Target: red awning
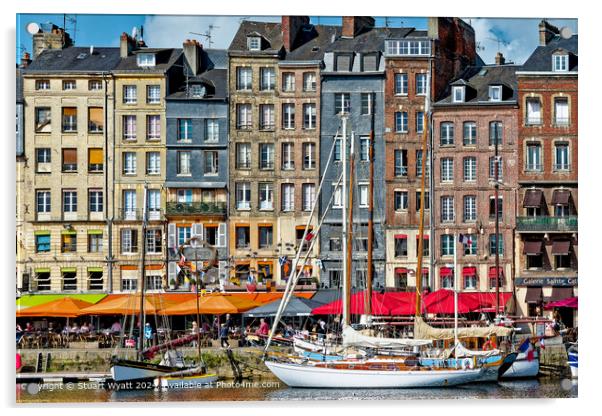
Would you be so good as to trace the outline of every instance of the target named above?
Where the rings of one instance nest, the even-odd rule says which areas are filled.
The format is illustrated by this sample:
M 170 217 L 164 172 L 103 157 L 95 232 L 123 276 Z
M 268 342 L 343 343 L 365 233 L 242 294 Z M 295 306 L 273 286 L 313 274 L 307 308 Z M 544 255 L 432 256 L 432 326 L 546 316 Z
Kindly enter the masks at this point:
M 394 237 L 396 239 L 407 239 L 407 234 L 395 234 Z
M 566 189 L 562 189 L 564 190 L 556 190 L 553 192 L 552 201 L 552 205 L 568 205 L 569 203 L 570 198 L 571 194 L 570 190 Z
M 428 240 L 430 236 L 428 235 L 423 235 L 423 239 Z M 419 240 L 419 236 L 417 234 L 416 239 Z
M 527 291 L 525 297 L 525 303 L 538 303 L 543 300 L 542 287 L 538 286 L 536 287 L 527 287 Z
M 542 190 L 536 189 L 531 189 L 526 191 L 525 196 L 523 202 L 523 207 L 528 208 L 538 208 L 542 206 L 544 201 L 543 196 Z
M 425 275 L 425 274 L 428 275 L 429 273 L 429 269 L 427 268 L 423 268 L 422 270 L 422 274 Z
M 464 267 L 462 272 L 463 276 L 475 276 L 476 274 L 476 267 Z
M 552 289 L 552 293 L 549 299 L 546 299 L 551 302 L 555 302 L 563 300 L 568 298 L 573 297 L 573 288 L 571 287 L 553 287 Z
M 452 290 L 440 289 L 425 296 L 423 300 L 424 307 L 428 313 L 453 314 L 454 312 L 454 293 Z M 458 296 L 458 313 L 467 313 L 476 310 L 480 307 L 479 302 L 471 296 L 466 296 L 466 293 L 460 293 Z
M 406 268 L 398 267 L 400 268 L 395 268 L 395 273 L 408 273 L 408 269 Z
M 542 253 L 542 241 L 524 241 L 524 245 L 523 254 L 528 255 L 538 255 Z
M 342 313 L 342 298 L 335 301 L 318 307 L 312 310 L 312 314 L 317 315 L 338 315 Z M 362 291 L 351 295 L 350 302 L 350 310 L 351 314 L 365 314 L 364 303 L 366 295 L 366 291 Z M 379 293 L 372 293 L 372 309 L 371 313 L 374 315 L 390 315 L 390 309 L 384 304 L 383 295 Z
M 496 268 L 497 267 L 490 267 L 488 276 L 491 278 L 493 278 L 497 277 Z M 502 267 L 499 268 L 499 273 L 500 277 L 503 277 L 504 275 L 504 271 Z
M 546 309 L 552 309 L 560 307 L 564 307 L 569 308 L 578 309 L 578 297 L 572 297 L 566 299 L 554 302 L 549 303 L 543 308 Z
M 495 312 L 496 298 L 496 292 L 467 292 L 465 293 L 460 293 L 461 296 L 472 298 L 478 302 L 480 306 L 478 310 L 480 312 Z M 499 305 L 501 311 L 512 296 L 512 292 L 499 292 Z
M 448 267 L 442 267 L 440 270 L 440 276 L 443 277 L 452 276 L 453 274 L 453 269 Z
M 571 244 L 570 240 L 562 240 L 558 241 L 553 241 L 552 244 L 552 254 L 559 255 L 568 255 L 570 252 L 570 246 Z

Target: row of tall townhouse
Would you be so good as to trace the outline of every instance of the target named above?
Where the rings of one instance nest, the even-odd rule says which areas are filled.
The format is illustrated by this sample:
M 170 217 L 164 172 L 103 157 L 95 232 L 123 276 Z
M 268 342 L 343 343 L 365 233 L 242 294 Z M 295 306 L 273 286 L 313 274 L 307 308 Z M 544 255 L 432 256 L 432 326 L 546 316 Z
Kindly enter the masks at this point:
M 469 291 L 495 291 L 499 274 L 501 291 L 516 291 L 521 314 L 532 315 L 542 302 L 564 296 L 577 281 L 577 36 L 565 40 L 544 20 L 540 25 L 540 45 L 523 66 L 507 64 L 499 53 L 495 65 L 485 65 L 477 55 L 473 28 L 458 18 L 429 18 L 427 31 L 410 28 L 378 28 L 371 17 L 343 17 L 342 26 L 313 25 L 306 16 L 283 16 L 280 23 L 243 21 L 227 50 L 204 49 L 196 40 L 186 40 L 181 48 L 151 48 L 123 33 L 119 48 L 80 48 L 49 41 L 35 47 L 36 57 L 22 64 L 23 142 L 18 154 L 17 224 L 17 288 L 24 291 L 46 292 L 131 291 L 139 288 L 144 243 L 146 289 L 188 290 L 187 267 L 181 267 L 180 246 L 196 235 L 217 249 L 217 265 L 207 282 L 220 283 L 228 290 L 241 290 L 251 279 L 261 287 L 283 285 L 290 274 L 292 261 L 299 246 L 309 258 L 300 283 L 337 288 L 342 279 L 342 194 L 337 182 L 342 171 L 341 112 L 347 113 L 347 129 L 355 150 L 352 284 L 359 288 L 367 284 L 367 265 L 370 165 L 373 169 L 373 287 L 412 290 L 416 281 L 422 159 L 426 167 L 423 285 L 433 290 L 454 285 L 453 256 L 457 248 L 459 289 Z M 315 229 L 321 216 L 325 220 L 311 252 L 303 234 L 315 201 L 317 207 L 308 227 Z M 426 155 L 421 154 L 425 120 L 431 126 Z M 494 194 L 496 160 L 499 164 L 499 198 L 496 206 Z M 43 36 L 68 38 L 56 27 Z M 471 244 L 462 246 L 457 240 L 459 233 L 469 237 Z M 430 118 L 426 117 L 426 98 L 430 91 Z M 500 220 L 498 238 L 495 225 L 496 207 Z M 143 236 L 143 215 L 149 220 Z

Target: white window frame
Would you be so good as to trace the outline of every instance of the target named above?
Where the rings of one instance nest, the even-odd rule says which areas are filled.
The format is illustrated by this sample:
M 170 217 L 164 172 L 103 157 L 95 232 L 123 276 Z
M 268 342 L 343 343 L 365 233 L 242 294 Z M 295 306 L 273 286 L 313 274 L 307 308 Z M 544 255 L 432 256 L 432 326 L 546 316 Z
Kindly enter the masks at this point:
M 282 203 L 281 210 L 284 212 L 291 212 L 295 210 L 295 188 L 294 184 L 290 183 L 283 183 L 281 188 L 282 198 L 281 197 Z
M 252 105 L 247 103 L 237 104 L 237 129 L 248 130 L 252 128 Z
M 282 156 L 281 154 L 282 162 L 282 170 L 295 170 L 294 142 L 283 142 L 281 148 Z
M 489 86 L 489 101 L 495 102 L 499 102 L 502 101 L 502 86 L 500 85 L 493 85 Z
M 99 189 L 90 189 L 88 193 L 89 203 L 89 212 L 103 212 L 104 204 L 104 198 L 103 191 Z
M 368 184 L 367 184 L 362 183 L 358 184 L 358 192 L 359 196 L 358 200 L 360 209 L 361 208 L 368 208 L 369 203 L 368 192 Z
M 177 151 L 176 156 L 177 154 L 177 175 L 182 176 L 189 176 L 192 174 L 191 165 L 192 160 L 191 159 L 192 156 L 191 151 Z
M 406 73 L 396 73 L 395 76 L 394 80 L 395 88 L 395 95 L 404 96 L 408 95 L 408 74 Z
M 291 130 L 295 129 L 295 103 L 282 103 L 282 125 L 283 129 L 287 130 Z
M 51 190 L 37 190 L 36 193 L 36 213 L 51 213 Z
M 343 198 L 342 191 L 342 187 L 341 185 L 337 186 L 337 185 L 338 184 L 334 183 L 332 184 L 333 190 L 333 194 L 334 194 L 333 198 L 332 207 L 334 209 L 342 209 L 342 204 Z
M 258 184 L 259 202 L 259 210 L 270 210 L 270 211 L 274 209 L 274 198 L 273 183 L 269 182 L 261 182 Z
M 123 175 L 137 175 L 137 152 L 123 152 Z
M 305 72 L 304 74 L 303 72 L 303 77 L 304 91 L 307 92 L 312 92 L 316 91 L 317 87 L 316 80 L 316 73 L 314 72 Z
M 219 123 L 218 119 L 206 119 L 205 122 L 205 141 L 208 142 L 218 142 L 219 140 Z
M 63 213 L 77 213 L 77 190 L 63 190 Z
M 463 218 L 464 222 L 475 222 L 477 218 L 477 209 L 476 205 L 477 203 L 475 195 L 466 195 L 463 197 L 464 207 Z
M 539 97 L 527 97 L 526 102 L 526 125 L 538 125 L 542 124 L 542 106 L 541 101 Z
M 260 69 L 260 91 L 274 91 L 275 89 L 276 78 L 275 69 L 272 67 L 265 67 Z
M 395 132 L 398 133 L 407 133 L 408 131 L 408 112 L 404 111 L 397 111 L 399 112 L 395 112 Z
M 275 166 L 275 151 L 273 143 L 259 143 L 259 169 L 264 170 L 274 170 Z
M 369 136 L 361 136 L 359 139 L 359 160 L 362 161 L 369 161 L 370 140 Z
M 420 73 L 416 74 L 416 95 L 419 96 L 425 96 L 427 93 L 427 74 L 425 73 Z
M 554 142 L 554 171 L 570 171 L 570 147 L 569 142 Z M 561 159 L 565 160 L 559 160 L 559 148 L 565 148 L 564 155 Z
M 156 114 L 152 115 L 147 115 L 147 140 L 151 141 L 160 140 L 161 138 L 161 116 Z
M 457 103 L 465 102 L 465 87 L 463 86 L 453 86 L 452 91 L 452 102 Z
M 219 152 L 214 150 L 213 150 L 203 152 L 204 166 L 204 176 L 217 176 L 219 173 Z
M 441 196 L 441 222 L 444 223 L 454 222 L 455 218 L 454 205 L 454 196 Z
M 251 169 L 251 143 L 236 143 L 236 169 Z
M 407 190 L 395 190 L 394 193 L 394 210 L 397 212 L 404 212 L 408 210 L 408 205 L 409 195 Z
M 282 77 L 282 91 L 285 92 L 294 92 L 295 90 L 295 73 L 293 72 L 283 72 Z
M 137 137 L 137 119 L 136 115 L 123 115 L 123 140 L 131 140 L 135 141 Z
M 569 69 L 569 58 L 568 54 L 554 54 L 553 57 L 552 68 L 553 72 L 567 72 Z
M 455 127 L 453 122 L 446 121 L 440 123 L 440 146 L 453 146 L 455 140 L 454 136 L 455 132 Z
M 526 143 L 526 171 L 530 171 L 539 172 L 542 170 L 542 144 L 538 142 L 531 143 Z M 537 160 L 533 160 L 532 157 L 536 155 L 531 153 L 531 149 L 538 149 L 536 153 Z
M 161 172 L 161 167 L 160 152 L 146 152 L 146 175 L 159 175 Z
M 261 50 L 261 37 L 257 36 L 249 36 L 247 39 L 247 44 L 248 50 L 253 51 L 257 51 Z
M 464 182 L 475 182 L 477 175 L 477 157 L 465 157 L 463 160 L 463 178 Z
M 155 54 L 151 53 L 138 53 L 136 58 L 137 64 L 140 67 L 154 67 L 156 64 L 156 58 Z
M 313 205 L 316 197 L 316 188 L 315 184 L 311 183 L 302 184 L 302 210 L 307 212 L 311 211 Z
M 137 86 L 135 85 L 124 85 L 123 88 L 123 103 L 126 104 L 136 104 L 137 102 Z
M 312 130 L 316 128 L 317 116 L 316 107 L 316 103 L 303 103 L 303 117 L 304 115 L 303 124 L 303 130 Z
M 250 182 L 237 182 L 235 185 L 236 210 L 250 210 L 251 206 L 251 193 Z
M 236 89 L 239 91 L 252 91 L 252 68 L 247 66 L 241 66 L 236 68 L 236 74 L 237 78 Z
M 156 84 L 154 85 L 148 85 L 147 88 L 147 104 L 160 104 L 161 102 L 161 86 Z
M 312 170 L 316 168 L 316 162 L 315 158 L 316 144 L 312 142 L 302 143 L 303 161 L 303 170 Z
M 445 157 L 447 158 L 441 158 L 441 182 L 450 183 L 448 182 L 453 182 L 454 178 L 454 160 L 453 158 L 449 158 Z

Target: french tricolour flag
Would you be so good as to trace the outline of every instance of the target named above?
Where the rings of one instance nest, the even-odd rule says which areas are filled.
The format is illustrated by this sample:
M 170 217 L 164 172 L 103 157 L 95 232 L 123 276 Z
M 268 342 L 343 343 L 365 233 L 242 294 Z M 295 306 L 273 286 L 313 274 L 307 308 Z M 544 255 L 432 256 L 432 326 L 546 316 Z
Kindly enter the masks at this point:
M 472 241 L 470 237 L 470 235 L 459 234 L 459 242 L 465 245 L 472 245 Z
M 532 346 L 529 338 L 528 338 L 519 346 L 518 350 L 522 353 L 526 353 L 527 359 L 529 362 L 534 360 L 534 350 Z

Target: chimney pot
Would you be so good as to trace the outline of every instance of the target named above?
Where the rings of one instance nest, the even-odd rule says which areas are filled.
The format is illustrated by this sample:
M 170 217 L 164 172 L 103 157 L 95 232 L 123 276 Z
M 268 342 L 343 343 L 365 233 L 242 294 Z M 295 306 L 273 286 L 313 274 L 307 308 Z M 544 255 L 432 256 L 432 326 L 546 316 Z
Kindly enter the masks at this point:
M 374 18 L 369 16 L 344 16 L 342 22 L 342 37 L 349 38 L 353 38 L 367 29 L 373 28 L 375 24 Z
M 294 48 L 295 44 L 295 40 L 297 36 L 303 25 L 309 24 L 310 20 L 308 16 L 282 16 L 281 23 L 281 28 L 284 47 L 286 51 L 290 51 Z
M 495 57 L 495 61 L 496 65 L 504 65 L 505 63 L 505 59 L 502 53 L 498 51 Z
M 539 42 L 540 46 L 546 46 L 554 37 L 560 33 L 558 27 L 551 25 L 548 21 L 544 19 L 539 24 Z

